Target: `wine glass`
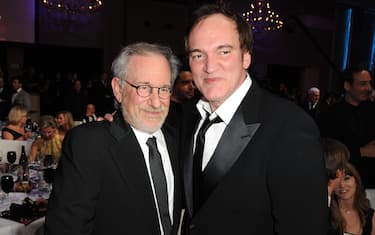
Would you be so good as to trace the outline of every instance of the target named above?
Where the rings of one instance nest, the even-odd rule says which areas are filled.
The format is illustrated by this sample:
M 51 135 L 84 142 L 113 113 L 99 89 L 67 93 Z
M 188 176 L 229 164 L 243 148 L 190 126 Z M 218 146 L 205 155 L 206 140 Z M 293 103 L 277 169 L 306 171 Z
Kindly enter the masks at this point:
M 45 168 L 44 171 L 43 177 L 45 181 L 48 185 L 48 191 L 51 192 L 52 185 L 51 187 L 51 185 L 54 180 L 55 170 L 56 169 L 50 168 Z
M 14 184 L 13 177 L 10 175 L 3 175 L 0 182 L 2 190 L 6 193 L 7 196 L 12 190 L 14 186 Z
M 7 161 L 11 164 L 15 163 L 16 159 L 16 152 L 14 151 L 8 151 L 7 154 Z
M 54 160 L 52 155 L 45 155 L 43 163 L 45 168 L 49 168 L 53 167 Z

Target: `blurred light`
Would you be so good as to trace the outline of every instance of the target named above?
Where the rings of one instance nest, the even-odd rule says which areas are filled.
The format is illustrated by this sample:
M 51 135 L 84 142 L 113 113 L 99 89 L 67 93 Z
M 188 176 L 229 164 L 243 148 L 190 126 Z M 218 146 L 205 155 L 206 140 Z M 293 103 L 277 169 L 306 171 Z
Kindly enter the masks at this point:
M 103 4 L 103 0 L 41 0 L 42 5 L 50 10 L 54 10 L 53 9 L 65 12 L 66 14 L 77 15 L 88 15 L 93 13 L 100 9 Z
M 351 30 L 352 11 L 352 10 L 353 9 L 349 8 L 346 13 L 346 25 L 345 30 L 344 45 L 344 49 L 342 61 L 342 70 L 345 70 L 347 66 L 348 56 L 349 50 L 349 46 Z
M 250 10 L 246 11 L 243 11 L 242 15 L 246 20 L 251 25 L 254 32 L 268 31 L 277 30 L 281 29 L 283 27 L 283 23 L 281 19 L 279 19 L 279 14 L 275 14 L 275 12 L 271 9 L 270 2 L 265 0 L 256 0 L 256 2 L 250 3 Z M 273 18 L 277 18 L 277 20 L 273 20 Z

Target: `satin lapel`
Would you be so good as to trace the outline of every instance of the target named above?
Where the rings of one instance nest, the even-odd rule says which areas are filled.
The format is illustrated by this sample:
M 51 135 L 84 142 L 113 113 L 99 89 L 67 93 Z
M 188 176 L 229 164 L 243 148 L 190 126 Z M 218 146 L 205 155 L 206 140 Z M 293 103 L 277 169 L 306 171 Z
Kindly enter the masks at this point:
M 237 112 L 233 117 L 231 121 L 225 130 L 211 159 L 207 165 L 203 173 L 203 184 L 206 192 L 211 192 L 226 173 L 238 159 L 244 149 L 248 144 L 256 132 L 260 125 L 260 123 L 246 124 L 244 120 L 241 112 Z
M 124 122 L 122 116 L 115 118 L 114 122 L 110 126 L 110 131 L 116 140 L 109 148 L 110 155 L 113 160 L 118 171 L 127 187 L 133 192 L 133 197 L 140 203 L 137 203 L 138 213 L 142 214 L 146 214 L 146 217 L 154 218 L 154 221 L 144 222 L 152 226 L 158 225 L 157 211 L 155 205 L 151 185 L 148 174 L 142 151 L 136 138 L 133 132 L 128 124 Z
M 198 112 L 195 108 L 190 119 L 187 123 L 185 127 L 187 127 L 185 132 L 181 133 L 184 135 L 184 141 L 181 147 L 184 151 L 182 151 L 183 156 L 184 160 L 183 169 L 184 170 L 183 174 L 184 180 L 185 196 L 186 206 L 190 215 L 192 215 L 193 211 L 193 187 L 192 183 L 193 175 L 192 176 L 193 170 L 193 154 L 194 138 L 194 134 L 196 130 L 199 123 L 200 117 Z
M 162 130 L 164 136 L 166 140 L 167 146 L 168 151 L 172 167 L 174 176 L 174 216 L 173 214 L 174 221 L 177 219 L 180 214 L 181 202 L 180 197 L 181 199 L 181 182 L 179 165 L 178 152 L 178 147 L 177 143 L 178 137 L 175 131 L 172 127 L 165 125 Z

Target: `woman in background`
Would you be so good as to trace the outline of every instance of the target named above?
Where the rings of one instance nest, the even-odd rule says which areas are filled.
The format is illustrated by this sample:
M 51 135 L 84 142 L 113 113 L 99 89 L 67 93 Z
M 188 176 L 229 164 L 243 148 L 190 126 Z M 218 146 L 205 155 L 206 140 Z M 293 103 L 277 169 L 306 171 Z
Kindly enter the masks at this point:
M 27 139 L 32 137 L 32 133 L 28 131 L 29 132 L 25 132 L 25 126 L 27 119 L 27 110 L 21 106 L 15 106 L 10 109 L 8 116 L 8 123 L 2 130 L 2 138 L 8 140 L 27 140 Z
M 29 160 L 30 162 L 38 160 L 44 160 L 38 157 L 38 153 L 43 158 L 48 155 L 52 155 L 54 163 L 58 163 L 61 155 L 62 137 L 58 133 L 57 124 L 53 116 L 46 115 L 41 117 L 40 125 L 39 125 L 41 133 L 41 137 L 37 138 L 32 144 L 30 151 Z
M 63 139 L 65 135 L 69 130 L 75 126 L 74 124 L 74 120 L 71 112 L 67 111 L 60 111 L 59 113 L 58 111 L 57 117 L 58 133 L 62 138 Z
M 337 210 L 333 211 L 332 216 L 333 222 L 338 229 L 340 234 L 349 235 L 375 235 L 375 228 L 374 230 L 375 223 L 374 210 L 370 206 L 369 200 L 366 197 L 365 189 L 363 187 L 361 179 L 358 172 L 352 164 L 346 162 L 344 169 L 344 178 L 336 192 L 336 194 L 332 203 L 337 203 Z

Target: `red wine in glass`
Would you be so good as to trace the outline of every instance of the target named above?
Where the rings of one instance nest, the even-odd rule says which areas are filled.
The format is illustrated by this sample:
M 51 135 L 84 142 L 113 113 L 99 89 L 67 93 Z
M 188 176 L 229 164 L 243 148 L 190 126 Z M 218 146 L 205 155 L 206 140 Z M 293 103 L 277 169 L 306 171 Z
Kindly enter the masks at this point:
M 16 152 L 14 151 L 8 151 L 7 154 L 7 161 L 12 164 L 16 161 Z
M 44 180 L 47 182 L 45 183 L 51 184 L 53 182 L 54 178 L 55 170 L 52 168 L 48 168 L 44 169 L 44 176 L 43 174 Z
M 3 175 L 1 178 L 1 182 L 0 182 L 2 190 L 7 194 L 13 190 L 14 184 L 13 177 L 10 175 Z

